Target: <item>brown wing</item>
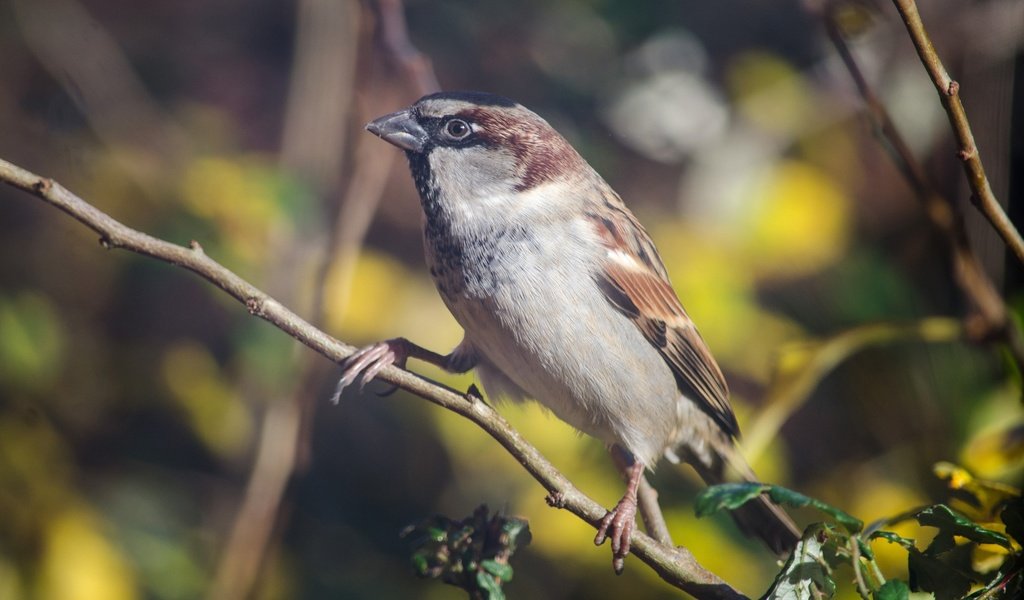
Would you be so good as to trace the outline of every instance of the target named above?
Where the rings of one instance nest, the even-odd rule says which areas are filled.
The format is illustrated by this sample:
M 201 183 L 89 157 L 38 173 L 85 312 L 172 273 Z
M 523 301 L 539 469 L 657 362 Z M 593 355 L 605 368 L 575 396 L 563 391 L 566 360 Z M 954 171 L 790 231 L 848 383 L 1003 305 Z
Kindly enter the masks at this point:
M 598 282 L 609 301 L 621 312 L 633 321 L 652 345 L 656 347 L 674 373 L 681 392 L 695 402 L 719 424 L 728 435 L 739 436 L 738 426 L 728 398 L 728 389 L 723 375 L 708 348 L 680 303 L 668 279 L 667 273 L 648 234 L 615 194 L 609 190 L 604 199 L 607 211 L 600 215 L 593 213 L 588 215 L 608 250 L 608 255 Z

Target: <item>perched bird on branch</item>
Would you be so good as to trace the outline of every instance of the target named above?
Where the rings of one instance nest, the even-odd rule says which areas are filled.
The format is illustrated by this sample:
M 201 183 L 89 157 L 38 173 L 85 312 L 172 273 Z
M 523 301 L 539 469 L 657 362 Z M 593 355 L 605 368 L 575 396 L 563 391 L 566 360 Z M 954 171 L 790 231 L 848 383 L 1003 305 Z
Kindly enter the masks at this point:
M 602 520 L 595 543 L 611 539 L 615 569 L 621 571 L 635 524 L 637 489 L 645 468 L 652 468 L 661 456 L 690 463 L 708 483 L 755 479 L 733 442 L 739 432 L 723 374 L 676 295 L 652 239 L 616 193 L 558 132 L 537 114 L 506 98 L 475 91 L 429 94 L 410 107 L 370 122 L 366 129 L 405 151 L 423 208 L 425 249 L 429 270 L 446 305 L 464 329 L 464 339 L 449 355 L 439 355 L 400 337 L 366 347 L 346 361 L 338 392 L 358 379 L 363 385 L 390 364 L 404 365 L 411 356 L 459 373 L 475 368 L 489 395 L 513 400 L 535 399 L 575 428 L 627 453 L 629 465 L 626 494 Z M 780 554 L 792 548 L 800 536 L 783 511 L 763 497 L 733 513 L 740 526 Z

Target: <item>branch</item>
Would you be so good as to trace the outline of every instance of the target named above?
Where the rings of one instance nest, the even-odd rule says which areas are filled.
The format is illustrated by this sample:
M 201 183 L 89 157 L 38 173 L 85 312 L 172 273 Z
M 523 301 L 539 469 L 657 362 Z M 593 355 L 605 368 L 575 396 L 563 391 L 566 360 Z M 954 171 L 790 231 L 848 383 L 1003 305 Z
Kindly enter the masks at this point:
M 0 181 L 22 190 L 58 208 L 100 235 L 103 247 L 123 249 L 157 259 L 192 271 L 244 304 L 250 313 L 265 320 L 330 360 L 339 362 L 353 353 L 355 348 L 339 341 L 308 323 L 271 297 L 206 255 L 198 243 L 193 241 L 188 248 L 159 239 L 128 227 L 85 201 L 54 181 L 40 176 L 0 159 Z M 604 508 L 577 488 L 528 442 L 497 412 L 472 394 L 463 394 L 395 367 L 387 367 L 377 377 L 468 419 L 497 440 L 547 491 L 550 506 L 565 509 L 595 527 L 606 513 Z M 670 584 L 699 598 L 745 598 L 742 594 L 702 567 L 688 550 L 662 545 L 644 533 L 635 530 L 632 537 L 633 553 Z
M 375 5 L 380 23 L 382 42 L 397 65 L 404 73 L 406 79 L 410 80 L 419 95 L 425 95 L 441 89 L 430 60 L 416 48 L 409 38 L 402 0 L 377 0 Z
M 960 84 L 950 77 L 942 63 L 927 33 L 914 0 L 894 0 L 895 5 L 902 18 L 919 56 L 935 87 L 947 115 L 960 148 L 957 154 L 961 161 L 972 193 L 972 200 L 1000 235 L 1019 261 L 1024 262 L 1024 240 L 1005 213 L 990 186 L 959 94 Z
M 966 322 L 967 336 L 974 340 L 999 338 L 1005 341 L 1019 371 L 1024 372 L 1024 339 L 1015 322 L 1010 318 L 1006 304 L 971 248 L 961 217 L 951 202 L 936 191 L 895 125 L 885 107 L 868 83 L 848 46 L 837 22 L 838 3 L 830 2 L 825 7 L 825 27 L 842 60 L 866 105 L 882 145 L 896 164 L 923 205 L 927 217 L 948 243 L 955 279 L 967 298 L 973 303 L 979 317 Z

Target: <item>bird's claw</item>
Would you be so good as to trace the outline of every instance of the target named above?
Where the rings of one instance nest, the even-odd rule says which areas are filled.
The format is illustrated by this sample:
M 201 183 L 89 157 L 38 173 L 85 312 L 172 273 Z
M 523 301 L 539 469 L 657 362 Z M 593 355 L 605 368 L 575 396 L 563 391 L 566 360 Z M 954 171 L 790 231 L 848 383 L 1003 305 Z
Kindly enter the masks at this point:
M 630 539 L 635 527 L 635 518 L 637 510 L 636 500 L 627 496 L 622 498 L 616 506 L 605 515 L 601 521 L 599 529 L 594 541 L 595 545 L 602 545 L 606 539 L 610 539 L 613 556 L 613 568 L 617 574 L 621 574 L 624 568 L 624 560 L 630 551 Z
M 360 393 L 364 390 L 365 385 L 371 381 L 385 368 L 392 365 L 396 365 L 404 368 L 408 355 L 408 351 L 405 341 L 399 338 L 376 343 L 361 349 L 345 360 L 341 377 L 331 400 L 334 404 L 338 402 L 344 389 L 358 380 Z M 381 395 L 386 395 L 390 392 Z

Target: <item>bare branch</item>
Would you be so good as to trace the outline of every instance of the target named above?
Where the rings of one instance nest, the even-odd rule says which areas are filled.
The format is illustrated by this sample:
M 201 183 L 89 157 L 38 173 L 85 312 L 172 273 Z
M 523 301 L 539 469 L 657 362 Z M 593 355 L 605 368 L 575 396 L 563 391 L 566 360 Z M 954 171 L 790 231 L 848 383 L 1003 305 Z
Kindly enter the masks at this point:
M 1020 262 L 1024 263 L 1024 240 L 1007 216 L 991 188 L 965 111 L 959 95 L 960 85 L 949 76 L 936 51 L 924 26 L 914 0 L 894 0 L 895 5 L 902 18 L 919 56 L 935 87 L 947 115 L 960 148 L 957 154 L 961 161 L 972 192 L 972 200 L 990 222 Z
M 383 43 L 399 67 L 405 72 L 406 78 L 412 82 L 418 94 L 425 95 L 441 89 L 429 59 L 414 46 L 409 38 L 402 1 L 398 0 L 377 0 L 378 15 Z
M 972 340 L 999 339 L 1004 340 L 1019 370 L 1024 372 L 1024 340 L 1016 324 L 1009 316 L 1006 304 L 970 246 L 961 216 L 950 201 L 937 192 L 927 177 L 923 168 L 913 155 L 886 109 L 867 81 L 847 44 L 836 19 L 837 3 L 831 2 L 826 6 L 824 26 L 867 106 L 868 111 L 884 147 L 898 167 L 923 205 L 928 218 L 949 244 L 955 279 L 978 313 L 977 318 L 966 320 L 966 331 Z
M 353 353 L 355 348 L 337 340 L 304 320 L 271 297 L 206 255 L 195 240 L 187 247 L 171 243 L 130 228 L 85 201 L 54 181 L 40 176 L 0 159 L 0 181 L 29 193 L 65 212 L 98 234 L 104 247 L 124 249 L 182 267 L 197 274 L 244 304 L 250 313 L 265 320 L 332 361 L 339 362 Z M 495 410 L 471 394 L 464 394 L 395 367 L 388 367 L 381 372 L 378 378 L 469 419 L 500 443 L 547 491 L 550 505 L 567 510 L 591 525 L 596 527 L 606 510 L 577 488 L 526 440 Z M 742 594 L 702 567 L 687 549 L 664 546 L 643 532 L 635 531 L 632 538 L 633 554 L 649 566 L 668 583 L 699 598 L 745 598 Z

